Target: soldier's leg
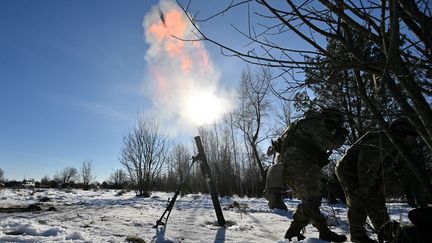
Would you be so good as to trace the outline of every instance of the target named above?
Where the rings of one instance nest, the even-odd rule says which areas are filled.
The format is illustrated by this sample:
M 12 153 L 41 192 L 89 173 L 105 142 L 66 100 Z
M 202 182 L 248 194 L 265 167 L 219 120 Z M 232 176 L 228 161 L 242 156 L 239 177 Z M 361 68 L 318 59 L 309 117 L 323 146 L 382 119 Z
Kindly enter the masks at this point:
M 418 208 L 423 208 L 427 207 L 426 197 L 425 192 L 423 188 L 419 182 L 418 183 L 414 177 L 411 177 L 415 179 L 413 179 L 413 193 L 415 197 L 415 207 Z
M 321 170 L 319 166 L 312 165 L 305 178 L 306 179 L 303 183 L 304 186 L 303 191 L 302 205 L 304 209 L 305 214 L 311 221 L 314 226 L 318 229 L 319 233 L 319 239 L 332 242 L 343 242 L 347 240 L 346 236 L 337 234 L 329 229 L 327 223 L 326 219 L 323 215 L 320 210 L 321 200 L 321 184 L 320 180 L 321 176 Z
M 386 206 L 385 205 L 385 195 L 377 190 L 371 190 L 367 197 L 365 201 L 365 205 L 367 212 L 368 215 L 374 227 L 377 232 L 381 227 L 383 225 L 389 221 L 389 217 Z
M 304 177 L 308 177 L 305 175 L 303 175 L 304 171 L 304 167 L 303 162 L 298 154 L 289 154 L 290 160 L 285 164 L 284 169 L 284 180 L 291 188 L 299 199 L 302 199 L 303 186 Z M 285 235 L 285 238 L 289 240 L 294 237 L 297 237 L 297 240 L 303 240 L 305 237 L 299 232 L 310 222 L 310 218 L 308 215 L 302 200 L 302 202 L 298 205 L 293 217 L 290 226 Z
M 276 208 L 280 209 L 287 210 L 287 208 L 282 198 L 282 194 L 280 194 L 284 191 L 283 172 L 283 164 L 281 163 L 277 163 L 271 166 L 270 166 L 267 172 L 266 180 L 266 184 L 265 191 L 266 189 L 265 198 L 269 201 L 268 204 L 270 209 Z
M 353 195 L 352 191 L 348 188 L 353 188 L 356 183 L 353 176 L 349 174 L 346 174 L 342 167 L 336 167 L 336 174 L 342 186 L 342 187 L 348 208 L 347 213 L 347 217 L 349 222 L 349 226 L 351 238 L 351 242 L 368 243 L 373 243 L 377 241 L 372 240 L 367 236 L 366 231 L 364 227 L 366 222 L 367 216 L 367 212 L 365 208 L 361 199 Z
M 304 198 L 302 198 L 302 202 L 299 206 L 301 205 L 304 216 L 310 219 L 313 225 L 318 229 L 319 233 L 319 239 L 332 242 L 343 242 L 347 240 L 346 236 L 337 234 L 329 229 L 327 223 L 326 219 L 320 211 L 321 199 L 319 183 L 319 180 L 313 180 L 317 183 L 308 182 L 307 191 L 303 194 Z
M 302 240 L 306 238 L 301 234 L 301 230 L 309 223 L 309 218 L 307 218 L 304 209 L 303 203 L 300 203 L 297 207 L 297 208 L 293 216 L 293 222 L 292 220 L 290 226 L 288 229 L 285 234 L 285 238 L 291 241 L 292 238 L 297 237 L 297 240 Z
M 319 208 L 321 204 L 321 190 L 320 186 L 321 172 L 320 167 L 314 164 L 308 163 L 304 162 L 296 166 L 292 165 L 288 166 L 290 169 L 294 169 L 297 173 L 286 173 L 287 175 L 291 174 L 291 180 L 298 196 L 302 201 L 298 206 L 293 218 L 294 220 L 287 232 L 287 236 L 296 229 L 300 227 L 302 228 L 312 221 L 313 225 L 320 231 L 320 238 L 324 240 L 339 242 L 342 242 L 346 240 L 345 236 L 338 235 L 328 229 L 325 217 L 321 213 Z
M 407 177 L 403 174 L 402 174 L 398 176 L 403 190 L 406 197 L 407 202 L 409 206 L 415 208 L 416 206 L 415 194 L 414 193 L 415 188 L 413 188 L 413 183 L 410 181 L 412 181 L 414 177 L 410 177 L 410 178 Z
M 425 194 L 425 192 L 422 186 L 419 185 L 419 186 L 415 188 L 416 206 L 418 208 L 426 208 L 427 206 Z
M 365 207 L 364 207 L 362 199 L 353 195 L 350 191 L 344 188 L 348 208 L 347 215 L 349 223 L 350 234 L 351 236 L 351 241 L 355 242 L 359 239 L 367 238 L 365 227 L 367 216 L 367 212 Z
M 322 175 L 319 167 L 313 164 L 311 164 L 304 169 L 304 175 L 297 181 L 297 185 L 299 192 L 299 196 L 302 202 L 299 206 L 301 206 L 303 215 L 304 218 L 312 221 L 313 225 L 319 229 L 327 228 L 326 218 L 322 215 L 319 208 L 321 204 L 321 185 L 320 180 Z

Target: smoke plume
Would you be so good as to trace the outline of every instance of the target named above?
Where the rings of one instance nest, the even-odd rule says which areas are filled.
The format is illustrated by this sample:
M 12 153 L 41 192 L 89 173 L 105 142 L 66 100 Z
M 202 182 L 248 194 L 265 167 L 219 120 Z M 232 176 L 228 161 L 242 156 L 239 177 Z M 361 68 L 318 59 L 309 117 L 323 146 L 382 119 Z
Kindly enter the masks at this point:
M 231 100 L 232 94 L 219 88 L 219 80 L 220 76 L 213 65 L 202 42 L 181 41 L 173 36 L 183 39 L 194 39 L 195 37 L 192 31 L 193 27 L 180 8 L 173 1 L 162 0 L 145 15 L 143 25 L 145 33 L 145 39 L 149 46 L 145 56 L 149 70 L 149 76 L 146 80 L 146 94 L 152 101 L 156 112 L 162 121 L 178 128 L 191 128 L 214 123 L 232 108 Z

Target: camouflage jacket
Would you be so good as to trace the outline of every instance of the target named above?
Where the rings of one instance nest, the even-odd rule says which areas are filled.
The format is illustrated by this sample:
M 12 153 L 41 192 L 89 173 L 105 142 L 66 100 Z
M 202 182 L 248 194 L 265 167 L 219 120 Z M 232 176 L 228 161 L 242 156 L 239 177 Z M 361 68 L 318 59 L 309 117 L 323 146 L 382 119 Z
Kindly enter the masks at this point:
M 382 132 L 368 132 L 349 148 L 345 154 L 337 164 L 336 169 L 339 178 L 343 180 L 348 187 L 368 186 L 372 186 L 382 181 L 382 165 L 385 159 L 390 157 L 394 157 L 395 153 L 395 149 L 386 135 Z
M 328 151 L 339 148 L 345 140 L 347 132 L 344 128 L 330 121 L 327 121 L 321 118 L 310 117 L 312 118 L 304 118 L 297 121 L 295 131 L 291 138 L 282 145 L 282 154 L 297 151 L 308 155 L 313 159 L 315 163 L 322 167 L 329 163 L 328 157 L 329 155 Z

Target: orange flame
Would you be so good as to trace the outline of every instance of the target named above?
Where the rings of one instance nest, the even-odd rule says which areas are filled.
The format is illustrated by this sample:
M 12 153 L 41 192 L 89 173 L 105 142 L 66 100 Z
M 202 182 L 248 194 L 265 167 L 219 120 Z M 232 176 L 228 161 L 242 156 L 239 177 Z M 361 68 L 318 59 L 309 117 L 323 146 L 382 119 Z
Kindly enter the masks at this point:
M 198 71 L 205 72 L 212 71 L 207 52 L 199 42 L 195 41 L 188 43 L 173 37 L 186 38 L 190 34 L 188 25 L 190 25 L 179 10 L 173 9 L 167 12 L 164 16 L 164 22 L 161 21 L 153 22 L 150 26 L 147 31 L 161 43 L 164 50 L 171 58 L 178 58 L 183 72 L 190 72 L 193 66 L 199 66 Z M 194 49 L 195 53 L 190 51 L 191 48 L 187 49 L 186 44 L 189 44 Z M 195 56 L 196 63 L 192 62 L 191 56 Z
M 153 8 L 153 11 L 146 16 L 144 24 L 145 28 L 147 41 L 150 45 L 146 58 L 149 62 L 149 66 L 154 84 L 150 94 L 157 105 L 161 106 L 160 108 L 174 112 L 181 117 L 200 125 L 205 123 L 209 123 L 217 119 L 224 111 L 223 104 L 230 103 L 217 95 L 217 75 L 214 70 L 210 61 L 208 53 L 202 44 L 197 41 L 182 41 L 181 39 L 191 39 L 195 38 L 192 32 L 193 28 L 189 21 L 180 9 L 169 1 L 161 0 L 159 8 Z M 197 121 L 197 117 L 202 119 Z

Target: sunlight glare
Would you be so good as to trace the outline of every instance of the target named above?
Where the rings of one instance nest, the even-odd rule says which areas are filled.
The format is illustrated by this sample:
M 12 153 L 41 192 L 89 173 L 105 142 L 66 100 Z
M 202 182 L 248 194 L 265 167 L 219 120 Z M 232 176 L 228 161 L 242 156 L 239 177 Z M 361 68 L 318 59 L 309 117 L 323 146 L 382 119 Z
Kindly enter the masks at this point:
M 193 90 L 190 94 L 186 99 L 184 108 L 184 117 L 190 121 L 194 124 L 199 126 L 212 123 L 219 119 L 224 113 L 224 107 L 226 102 L 223 98 L 217 97 L 215 93 L 210 90 Z

